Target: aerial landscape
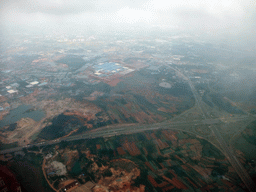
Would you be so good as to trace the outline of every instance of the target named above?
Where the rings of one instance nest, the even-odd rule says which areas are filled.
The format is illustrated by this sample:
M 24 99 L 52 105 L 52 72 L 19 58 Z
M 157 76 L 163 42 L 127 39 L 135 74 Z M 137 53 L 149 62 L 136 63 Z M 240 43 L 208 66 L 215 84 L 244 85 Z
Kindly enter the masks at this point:
M 252 192 L 256 190 L 256 55 L 255 38 L 251 35 L 255 30 L 255 14 L 248 5 L 253 1 L 238 2 L 225 0 L 223 4 L 200 3 L 194 0 L 190 3 L 170 4 L 161 0 L 157 6 L 156 1 L 122 1 L 118 6 L 114 0 L 107 4 L 102 1 L 92 2 L 76 1 L 72 3 L 64 0 L 56 1 L 35 1 L 27 0 L 23 2 L 13 1 L 3 3 L 0 15 L 0 140 L 0 192 L 14 191 L 71 192 L 124 192 L 237 191 L 247 191 Z M 168 23 L 173 18 L 173 24 Z

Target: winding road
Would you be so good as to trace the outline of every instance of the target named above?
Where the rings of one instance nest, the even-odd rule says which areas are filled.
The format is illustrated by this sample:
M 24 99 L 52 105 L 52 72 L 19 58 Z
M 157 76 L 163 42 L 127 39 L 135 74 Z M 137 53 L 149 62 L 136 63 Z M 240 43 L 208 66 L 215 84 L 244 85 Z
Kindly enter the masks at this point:
M 71 141 L 83 139 L 87 139 L 99 137 L 108 137 L 123 134 L 129 134 L 151 130 L 164 129 L 173 129 L 182 130 L 182 128 L 186 126 L 201 125 L 209 125 L 209 127 L 221 147 L 222 151 L 225 155 L 241 179 L 250 192 L 256 192 L 256 188 L 255 184 L 234 153 L 232 149 L 223 138 L 219 131 L 217 126 L 220 122 L 220 119 L 212 119 L 208 113 L 207 109 L 204 107 L 203 102 L 201 98 L 198 94 L 193 84 L 189 78 L 184 75 L 181 71 L 170 66 L 167 67 L 174 70 L 187 81 L 193 93 L 196 102 L 196 106 L 199 108 L 202 113 L 204 120 L 185 121 L 187 122 L 181 121 L 175 122 L 169 121 L 165 121 L 165 122 L 148 125 L 139 125 L 121 126 L 123 125 L 117 126 L 112 126 L 101 128 L 96 131 L 91 131 L 84 134 L 79 135 L 75 136 L 71 136 L 64 138 L 48 141 L 37 143 L 34 144 L 0 151 L 0 154 L 4 154 L 19 151 L 27 147 L 36 146 L 40 147 L 59 143 L 63 141 Z

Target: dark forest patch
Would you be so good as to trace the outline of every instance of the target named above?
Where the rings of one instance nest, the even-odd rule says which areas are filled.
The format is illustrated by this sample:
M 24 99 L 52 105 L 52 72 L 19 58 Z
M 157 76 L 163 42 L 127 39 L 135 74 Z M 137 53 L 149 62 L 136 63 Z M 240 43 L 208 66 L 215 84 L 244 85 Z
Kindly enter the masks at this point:
M 82 127 L 83 124 L 82 124 L 81 120 L 74 116 L 69 116 L 62 114 L 58 115 L 58 116 L 53 118 L 52 123 L 51 125 L 45 127 L 40 133 L 38 137 L 43 139 L 50 140 L 65 136 L 66 135 L 70 132 L 74 130 L 75 128 L 79 128 Z
M 68 65 L 70 67 L 68 68 L 75 69 L 76 69 L 80 67 L 85 64 L 85 62 L 82 58 L 82 57 L 74 55 L 68 55 L 56 61 L 58 63 L 63 63 Z
M 236 114 L 243 114 L 243 111 L 242 111 L 236 107 L 231 105 L 231 103 L 227 101 L 225 101 L 223 96 L 219 94 L 211 94 L 210 96 L 213 103 L 217 106 L 229 113 Z
M 246 129 L 242 132 L 242 136 L 246 139 L 246 141 L 254 145 L 256 145 L 256 121 L 253 121 L 252 123 L 248 125 Z

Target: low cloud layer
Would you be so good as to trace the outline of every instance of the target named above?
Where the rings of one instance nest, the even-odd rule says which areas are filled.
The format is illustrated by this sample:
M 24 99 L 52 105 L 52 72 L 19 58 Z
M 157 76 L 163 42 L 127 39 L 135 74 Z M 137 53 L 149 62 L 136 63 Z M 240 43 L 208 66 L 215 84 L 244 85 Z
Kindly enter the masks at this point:
M 251 0 L 207 0 L 203 1 L 199 0 L 182 0 L 178 1 L 174 0 L 152 0 L 148 1 L 144 0 L 121 0 L 117 1 L 93 0 L 24 0 L 20 1 L 14 0 L 0 2 L 0 21 L 2 30 L 12 32 L 16 30 L 39 31 L 49 32 L 54 31 L 60 31 L 73 32 L 87 30 L 124 30 L 134 28 L 141 30 L 148 30 L 152 28 L 185 31 L 190 31 L 214 34 L 228 34 L 233 35 L 245 33 L 250 34 L 254 32 L 256 19 L 255 8 L 255 1 Z

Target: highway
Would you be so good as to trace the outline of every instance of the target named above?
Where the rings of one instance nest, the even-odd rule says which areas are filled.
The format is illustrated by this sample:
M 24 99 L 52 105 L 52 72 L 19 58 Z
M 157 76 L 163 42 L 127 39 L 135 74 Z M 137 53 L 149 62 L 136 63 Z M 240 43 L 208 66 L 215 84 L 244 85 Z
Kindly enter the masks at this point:
M 0 151 L 0 154 L 4 154 L 19 151 L 26 147 L 36 146 L 41 147 L 53 144 L 61 143 L 59 142 L 64 141 L 71 141 L 83 139 L 87 139 L 101 137 L 109 137 L 117 135 L 125 134 L 129 134 L 151 130 L 164 129 L 173 129 L 182 130 L 182 127 L 188 126 L 199 125 L 209 125 L 209 127 L 219 143 L 222 149 L 222 151 L 229 161 L 243 182 L 250 192 L 255 192 L 256 188 L 255 184 L 252 180 L 247 172 L 241 164 L 234 153 L 232 149 L 228 146 L 226 142 L 221 135 L 217 127 L 220 122 L 220 119 L 212 119 L 208 114 L 207 109 L 204 108 L 203 102 L 197 92 L 191 80 L 178 70 L 172 67 L 168 66 L 170 68 L 174 70 L 182 76 L 188 83 L 193 93 L 196 102 L 196 106 L 199 108 L 202 113 L 204 120 L 185 121 L 187 122 L 181 121 L 176 122 L 168 121 L 147 125 L 136 125 L 138 124 L 128 126 L 124 125 L 112 126 L 100 128 L 95 131 L 85 132 L 87 133 L 75 136 L 71 136 L 64 138 L 32 144 L 30 145 Z M 243 117 L 235 119 L 243 119 Z
M 183 127 L 188 126 L 192 126 L 196 124 L 199 125 L 212 125 L 220 123 L 220 119 L 204 119 L 206 120 L 201 120 L 185 122 L 176 122 L 166 121 L 166 122 L 147 125 L 141 124 L 143 125 L 122 126 L 113 126 L 109 127 L 101 128 L 96 131 L 93 130 L 84 134 L 66 137 L 66 138 L 57 139 L 49 141 L 42 142 L 24 146 L 0 151 L 0 154 L 3 154 L 15 152 L 22 150 L 23 148 L 27 148 L 33 146 L 43 147 L 48 145 L 60 143 L 62 141 L 71 141 L 83 139 L 87 139 L 101 137 L 109 137 L 117 135 L 126 134 L 130 134 L 135 133 L 152 130 L 163 129 L 175 129 L 179 130 Z
M 239 160 L 237 158 L 233 151 L 227 144 L 221 135 L 218 129 L 215 125 L 211 125 L 210 128 L 216 137 L 225 155 L 237 173 L 247 188 L 250 192 L 255 192 L 256 190 L 256 186 L 255 184 L 247 172 L 241 164 Z M 201 98 L 198 94 L 193 84 L 190 79 L 186 77 L 183 73 L 176 69 L 171 67 L 174 70 L 178 73 L 186 80 L 187 80 L 193 93 L 196 103 L 201 111 L 205 119 L 209 119 L 212 117 L 208 116 L 207 110 L 203 107 Z

